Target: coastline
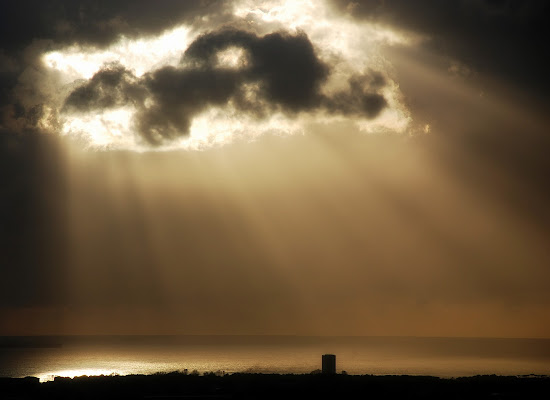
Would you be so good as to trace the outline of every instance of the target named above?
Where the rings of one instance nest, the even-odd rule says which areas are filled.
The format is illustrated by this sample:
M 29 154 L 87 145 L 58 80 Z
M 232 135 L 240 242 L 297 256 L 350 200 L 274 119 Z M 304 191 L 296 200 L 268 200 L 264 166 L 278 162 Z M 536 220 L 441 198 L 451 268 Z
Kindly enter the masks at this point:
M 158 373 L 150 375 L 137 375 L 85 376 L 72 378 L 56 377 L 53 381 L 41 382 L 36 377 L 16 378 L 0 378 L 0 397 L 14 399 L 84 398 L 121 399 L 156 399 L 179 398 L 191 399 L 208 398 L 251 399 L 268 399 L 283 398 L 287 399 L 322 398 L 345 399 L 357 396 L 373 398 L 396 399 L 406 398 L 421 399 L 525 399 L 546 398 L 550 393 L 550 376 L 533 375 L 513 376 L 484 375 L 458 378 L 442 378 L 430 376 L 388 375 L 379 376 L 375 375 L 322 374 L 318 373 L 304 374 L 258 374 L 242 373 L 226 374 L 222 371 L 201 374 L 182 372 Z
M 306 337 L 284 336 L 199 336 L 174 335 L 170 336 L 74 336 L 0 337 L 0 377 L 20 378 L 27 376 L 37 376 L 42 381 L 49 380 L 56 376 L 107 375 L 113 373 L 121 375 L 143 375 L 187 369 L 203 372 L 222 370 L 231 373 L 306 374 L 321 367 L 321 354 L 337 354 L 337 371 L 345 370 L 352 375 L 404 375 L 452 378 L 494 374 L 504 376 L 518 376 L 531 374 L 550 375 L 550 339 L 457 338 L 375 337 Z

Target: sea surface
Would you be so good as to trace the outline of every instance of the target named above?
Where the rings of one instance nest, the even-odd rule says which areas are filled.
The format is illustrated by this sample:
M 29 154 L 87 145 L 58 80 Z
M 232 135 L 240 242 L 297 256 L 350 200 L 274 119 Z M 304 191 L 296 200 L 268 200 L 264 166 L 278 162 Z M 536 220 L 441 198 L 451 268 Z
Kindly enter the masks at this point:
M 338 372 L 345 371 L 350 374 L 399 375 L 427 375 L 443 377 L 454 377 L 480 375 L 550 375 L 550 339 L 435 338 L 391 337 L 312 337 L 290 336 L 51 336 L 47 337 L 0 337 L 0 377 L 14 377 L 35 376 L 46 382 L 58 376 L 150 374 L 158 372 L 182 371 L 215 372 L 308 373 L 321 368 L 321 355 L 327 353 L 336 354 Z

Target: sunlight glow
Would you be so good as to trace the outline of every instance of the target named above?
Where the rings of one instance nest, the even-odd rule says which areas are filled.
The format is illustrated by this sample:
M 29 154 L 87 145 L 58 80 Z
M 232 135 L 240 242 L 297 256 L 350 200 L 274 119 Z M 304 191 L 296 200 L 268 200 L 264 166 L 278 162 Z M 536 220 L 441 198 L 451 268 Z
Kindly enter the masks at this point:
M 281 113 L 275 113 L 271 115 L 266 119 L 258 119 L 251 116 L 242 115 L 235 110 L 232 111 L 227 108 L 212 108 L 194 118 L 190 131 L 190 135 L 182 143 L 183 147 L 197 150 L 220 145 L 241 138 L 252 140 L 264 134 L 270 133 L 284 136 L 302 132 L 302 127 L 291 120 Z
M 90 376 L 113 375 L 123 375 L 128 374 L 124 371 L 117 371 L 102 369 L 73 369 L 71 370 L 64 370 L 51 372 L 47 372 L 39 375 L 38 377 L 41 382 L 53 381 L 55 377 L 60 377 L 73 378 L 83 376 Z
M 232 68 L 239 68 L 246 67 L 247 61 L 246 54 L 244 50 L 236 47 L 232 47 L 225 50 L 217 54 L 218 64 L 219 67 Z
M 250 0 L 245 0 L 237 3 L 234 9 L 234 14 L 254 24 L 260 22 L 275 24 L 290 30 L 303 30 L 314 37 L 316 32 L 339 44 L 347 44 L 341 40 L 342 35 L 346 36 L 354 31 L 353 27 L 357 26 L 367 34 L 355 38 L 364 44 L 372 42 L 381 43 L 392 45 L 399 44 L 410 44 L 413 38 L 389 28 L 370 23 L 358 23 L 350 18 L 335 15 L 326 1 L 312 0 L 266 0 L 262 1 Z
M 105 49 L 89 48 L 77 46 L 72 46 L 63 50 L 47 53 L 42 57 L 45 65 L 64 74 L 68 82 L 78 79 L 90 79 L 105 63 L 118 62 L 130 69 L 139 77 L 151 70 L 162 66 L 171 65 L 176 66 L 179 62 L 182 53 L 190 43 L 189 28 L 181 26 L 164 33 L 160 36 L 155 38 L 146 38 L 132 39 L 123 37 L 116 43 Z
M 96 147 L 104 148 L 117 147 L 126 148 L 134 145 L 134 139 L 131 133 L 132 119 L 135 109 L 134 107 L 125 107 L 93 114 L 76 114 L 69 116 L 63 124 L 62 133 L 83 139 L 85 143 L 89 143 Z

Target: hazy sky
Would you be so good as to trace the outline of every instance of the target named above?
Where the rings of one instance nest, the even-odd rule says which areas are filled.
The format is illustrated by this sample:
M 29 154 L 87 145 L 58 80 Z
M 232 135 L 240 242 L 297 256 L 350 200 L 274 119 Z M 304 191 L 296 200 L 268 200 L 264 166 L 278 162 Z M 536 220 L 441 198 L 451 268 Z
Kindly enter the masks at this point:
M 541 0 L 418 0 L 202 1 L 4 0 L 0 20 L 0 335 L 41 334 L 253 334 L 550 337 L 550 135 L 547 64 L 548 2 Z

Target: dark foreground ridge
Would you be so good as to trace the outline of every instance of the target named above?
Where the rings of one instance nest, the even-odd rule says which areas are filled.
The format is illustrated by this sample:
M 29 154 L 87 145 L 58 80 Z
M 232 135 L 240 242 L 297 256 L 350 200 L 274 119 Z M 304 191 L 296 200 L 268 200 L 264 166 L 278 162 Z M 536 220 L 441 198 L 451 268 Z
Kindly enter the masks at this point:
M 506 377 L 502 376 L 480 376 L 451 379 L 423 376 L 324 375 L 320 374 L 294 375 L 262 374 L 243 374 L 239 373 L 227 375 L 211 373 L 202 375 L 174 372 L 165 374 L 66 378 L 57 377 L 54 381 L 39 383 L 38 378 L 0 378 L 0 398 L 6 399 L 336 399 L 494 399 L 537 399 L 550 398 L 550 377 L 540 376 Z

